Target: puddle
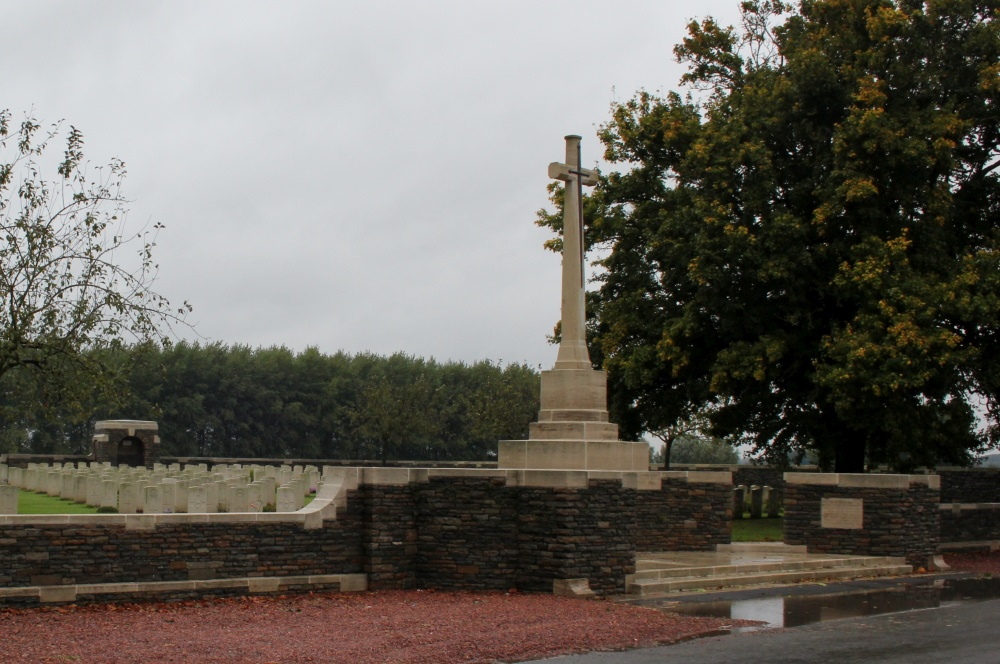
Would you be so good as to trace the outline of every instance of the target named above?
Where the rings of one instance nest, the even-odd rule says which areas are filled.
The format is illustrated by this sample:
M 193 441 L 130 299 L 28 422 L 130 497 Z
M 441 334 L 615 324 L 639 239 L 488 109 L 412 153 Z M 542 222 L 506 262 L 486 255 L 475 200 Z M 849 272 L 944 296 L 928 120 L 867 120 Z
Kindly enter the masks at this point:
M 845 618 L 859 617 L 947 606 L 967 601 L 1000 598 L 1000 579 L 970 579 L 938 580 L 924 584 L 906 584 L 896 588 L 801 595 L 684 602 L 670 600 L 661 602 L 647 601 L 643 604 L 678 614 L 762 621 L 766 626 L 740 628 L 737 632 L 771 628 L 792 627 Z

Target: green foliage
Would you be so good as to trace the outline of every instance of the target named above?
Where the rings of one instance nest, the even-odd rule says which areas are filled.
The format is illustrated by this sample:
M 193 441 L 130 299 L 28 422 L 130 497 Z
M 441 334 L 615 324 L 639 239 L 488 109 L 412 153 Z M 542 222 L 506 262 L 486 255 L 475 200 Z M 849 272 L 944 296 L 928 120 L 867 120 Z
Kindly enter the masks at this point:
M 703 438 L 688 436 L 681 436 L 674 441 L 671 452 L 671 463 L 696 464 L 729 464 L 736 465 L 739 461 L 739 454 L 731 444 L 722 438 Z
M 442 364 L 398 354 L 386 358 L 373 355 L 322 354 L 311 348 L 297 354 L 285 348 L 253 349 L 243 346 L 177 344 L 167 347 L 151 344 L 93 351 L 101 364 L 125 369 L 130 394 L 123 403 L 98 395 L 80 403 L 80 410 L 63 410 L 58 405 L 44 414 L 13 403 L 3 405 L 12 417 L 0 425 L 0 442 L 7 441 L 21 452 L 89 454 L 94 421 L 112 418 L 150 419 L 159 422 L 162 455 L 186 456 L 311 458 L 381 460 L 484 460 L 496 457 L 497 440 L 524 438 L 538 408 L 539 378 L 537 372 L 523 364 L 500 365 L 492 362 Z
M 775 518 L 750 519 L 734 520 L 732 524 L 732 533 L 731 538 L 733 542 L 783 542 L 783 518 L 777 517 Z
M 18 126 L 7 110 L 0 110 L 0 283 L 0 390 L 6 398 L 43 409 L 79 410 L 79 402 L 102 390 L 108 397 L 120 394 L 115 369 L 101 364 L 102 357 L 84 352 L 130 342 L 161 338 L 163 328 L 178 323 L 191 308 L 187 304 L 175 313 L 167 300 L 150 289 L 157 272 L 152 253 L 160 223 L 151 230 L 129 231 L 122 185 L 126 174 L 124 163 L 116 159 L 103 167 L 94 167 L 83 160 L 83 134 L 73 126 L 65 134 L 62 162 L 52 155 L 49 144 L 61 136 L 58 124 L 45 131 L 30 114 Z M 11 451 L 10 439 L 0 441 L 0 451 Z M 42 175 L 52 170 L 51 180 Z
M 1000 5 L 994 0 L 950 2 L 906 0 L 804 0 L 795 11 L 778 1 L 743 2 L 743 24 L 735 30 L 709 20 L 689 25 L 689 36 L 674 51 L 687 66 L 688 95 L 643 93 L 613 106 L 611 119 L 600 131 L 606 159 L 624 169 L 606 174 L 588 201 L 588 242 L 608 248 L 599 291 L 592 295 L 592 348 L 610 373 L 611 409 L 627 435 L 661 431 L 706 409 L 711 434 L 741 439 L 756 457 L 783 465 L 797 453 L 814 447 L 824 468 L 850 472 L 881 464 L 903 471 L 920 465 L 963 464 L 1000 438 L 1000 108 Z M 538 223 L 558 229 L 557 216 L 542 212 Z M 976 422 L 980 404 L 986 409 L 986 428 Z
M 101 506 L 97 508 L 96 513 L 101 514 L 117 514 L 119 510 L 115 507 L 109 506 Z

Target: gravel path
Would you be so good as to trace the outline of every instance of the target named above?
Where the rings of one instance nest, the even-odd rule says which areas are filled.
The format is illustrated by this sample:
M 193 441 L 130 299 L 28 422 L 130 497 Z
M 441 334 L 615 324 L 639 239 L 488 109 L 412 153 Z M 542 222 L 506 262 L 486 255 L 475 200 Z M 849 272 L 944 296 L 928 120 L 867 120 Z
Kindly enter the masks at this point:
M 676 641 L 746 623 L 721 619 L 684 617 L 630 605 L 525 594 L 404 591 L 370 593 L 248 597 L 180 603 L 72 606 L 0 611 L 0 660 L 6 663 L 399 663 L 456 663 L 528 660 L 575 652 L 634 648 Z
M 156 603 L 51 607 L 23 610 L 0 610 L 0 663 L 430 663 L 511 662 L 596 650 L 620 650 L 668 643 L 752 623 L 723 619 L 679 616 L 640 606 L 515 593 L 448 593 L 429 591 L 397 591 L 393 592 L 246 597 L 163 604 Z M 956 570 L 1000 574 L 1000 554 L 947 554 L 946 561 Z

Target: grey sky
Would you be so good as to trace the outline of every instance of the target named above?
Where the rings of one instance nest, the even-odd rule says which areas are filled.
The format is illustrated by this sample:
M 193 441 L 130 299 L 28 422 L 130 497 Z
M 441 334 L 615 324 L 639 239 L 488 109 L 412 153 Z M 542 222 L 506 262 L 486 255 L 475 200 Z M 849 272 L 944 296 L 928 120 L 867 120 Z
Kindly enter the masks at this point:
M 127 163 L 131 224 L 164 223 L 156 256 L 162 268 L 156 289 L 176 303 L 191 301 L 198 332 L 208 340 L 266 346 L 390 354 L 396 351 L 443 360 L 501 359 L 551 367 L 556 351 L 544 340 L 559 316 L 559 257 L 541 248 L 547 234 L 533 225 L 536 210 L 546 206 L 547 164 L 563 158 L 563 135 L 582 134 L 584 163 L 597 164 L 602 153 L 594 132 L 607 119 L 611 101 L 629 99 L 638 89 L 675 90 L 682 70 L 671 55 L 689 20 L 711 15 L 727 25 L 736 22 L 738 0 L 622 2 L 382 2 L 60 1 L 4 1 L 0 24 L 2 100 L 17 120 L 28 109 L 47 122 L 62 119 L 84 131 L 88 159 L 100 164 L 115 156 Z

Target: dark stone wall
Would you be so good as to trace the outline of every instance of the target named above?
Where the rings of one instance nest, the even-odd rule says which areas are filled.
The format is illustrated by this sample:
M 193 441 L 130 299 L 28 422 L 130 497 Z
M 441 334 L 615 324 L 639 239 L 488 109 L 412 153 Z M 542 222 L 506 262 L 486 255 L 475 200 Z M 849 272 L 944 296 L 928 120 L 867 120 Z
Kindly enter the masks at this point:
M 299 525 L 288 523 L 262 524 L 217 523 L 172 524 L 158 527 L 155 531 L 126 531 L 123 525 L 85 526 L 68 524 L 56 525 L 0 526 L 0 587 L 43 586 L 127 582 L 183 581 L 194 579 L 211 579 L 357 573 L 364 571 L 362 554 L 357 538 L 357 523 L 344 517 L 335 522 L 327 522 L 322 530 L 305 530 Z
M 946 468 L 936 471 L 941 480 L 941 503 L 1000 503 L 1000 468 Z
M 967 505 L 956 509 L 947 505 L 941 506 L 941 531 L 940 538 L 942 543 L 993 541 L 1000 540 L 1000 504 L 990 504 L 992 505 L 972 506 Z
M 936 553 L 940 532 L 939 490 L 917 483 L 911 483 L 908 488 L 873 488 L 812 484 L 785 483 L 784 539 L 787 544 L 806 545 L 810 552 L 906 557 L 908 563 L 918 567 L 927 566 L 930 558 Z M 821 500 L 825 498 L 859 498 L 863 500 L 863 526 L 859 530 L 826 528 L 821 527 Z
M 505 590 L 516 586 L 519 564 L 518 520 L 519 515 L 516 489 L 507 489 L 504 478 L 431 478 L 428 483 L 415 488 L 419 528 L 414 573 L 418 586 L 469 589 Z
M 431 477 L 428 482 L 398 487 L 360 487 L 366 502 L 372 502 L 369 533 L 383 538 L 366 544 L 366 559 L 371 562 L 369 587 L 373 589 L 412 586 L 450 590 L 467 589 L 517 590 L 551 592 L 553 579 L 589 579 L 591 589 L 598 594 L 625 593 L 625 576 L 635 572 L 636 491 L 622 488 L 621 481 L 591 480 L 587 488 L 549 488 L 509 487 L 501 477 Z M 385 500 L 385 488 L 390 488 L 398 509 L 376 514 L 373 509 Z M 412 566 L 408 573 L 388 570 L 402 562 Z M 387 571 L 378 572 L 378 563 Z
M 635 572 L 635 548 L 631 539 L 635 526 L 634 491 L 623 489 L 619 481 L 591 480 L 587 488 L 575 489 L 530 488 L 514 489 L 518 497 L 518 543 L 520 559 L 517 588 L 529 591 L 551 591 L 553 579 L 589 579 L 590 587 L 595 593 L 607 595 L 625 593 L 625 576 Z
M 626 577 L 635 571 L 635 551 L 664 548 L 707 549 L 729 540 L 730 484 L 689 483 L 682 479 L 665 479 L 660 490 L 625 489 L 620 480 L 590 479 L 587 486 L 576 488 L 508 486 L 506 476 L 429 476 L 426 481 L 402 485 L 364 484 L 347 494 L 347 505 L 319 529 L 307 530 L 297 523 L 166 523 L 148 531 L 126 530 L 124 525 L 26 523 L 0 526 L 0 588 L 12 587 L 366 573 L 371 590 L 415 588 L 518 590 L 552 592 L 554 580 L 587 579 L 593 592 L 605 595 L 624 593 Z M 191 594 L 177 590 L 163 595 L 170 599 Z
M 689 483 L 682 480 L 666 478 L 662 483 L 662 493 L 636 492 L 636 529 L 633 539 L 637 551 L 703 551 L 712 550 L 716 544 L 728 544 L 731 540 L 731 523 L 733 516 L 732 490 L 729 485 Z
M 362 528 L 360 536 L 365 560 L 365 571 L 369 576 L 369 588 L 374 589 L 407 589 L 415 586 L 414 559 L 417 549 L 416 511 L 412 486 L 364 485 L 358 491 L 363 504 L 362 515 Z

